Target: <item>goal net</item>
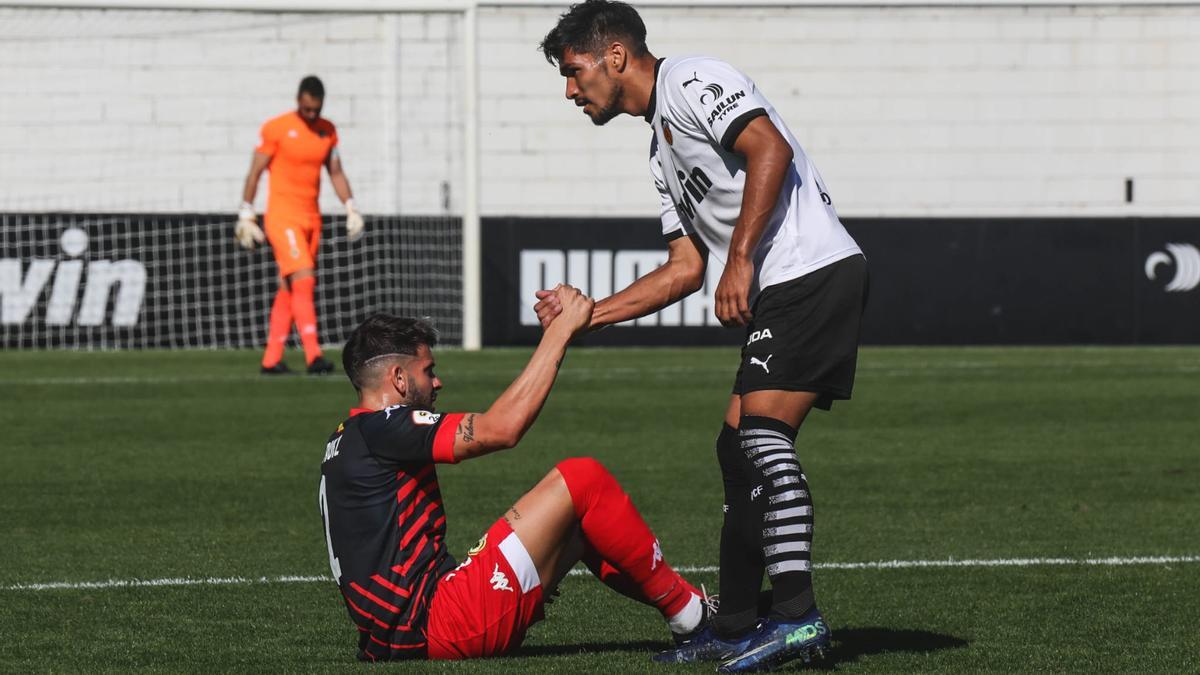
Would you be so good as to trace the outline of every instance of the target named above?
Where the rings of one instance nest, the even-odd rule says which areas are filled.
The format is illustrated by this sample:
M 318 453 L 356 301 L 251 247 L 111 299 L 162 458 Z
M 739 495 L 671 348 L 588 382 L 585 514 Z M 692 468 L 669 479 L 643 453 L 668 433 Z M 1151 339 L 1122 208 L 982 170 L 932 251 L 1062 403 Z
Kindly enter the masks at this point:
M 0 215 L 0 345 L 4 348 L 253 348 L 265 344 L 268 312 L 278 283 L 271 251 L 263 246 L 248 252 L 234 242 L 231 216 L 195 214 L 63 214 Z M 354 243 L 346 240 L 340 219 L 326 219 L 318 260 L 317 310 L 322 341 L 339 344 L 362 319 L 377 311 L 428 318 L 451 345 L 461 339 L 461 225 L 455 218 L 389 216 L 367 218 L 367 235 Z
M 269 246 L 248 252 L 235 245 L 233 228 L 247 170 L 262 122 L 293 109 L 299 79 L 316 73 L 327 88 L 323 115 L 337 125 L 341 158 L 367 225 L 367 236 L 353 244 L 345 239 L 343 212 L 326 175 L 322 175 L 321 210 L 325 216 L 317 268 L 317 313 L 321 342 L 338 345 L 363 318 L 376 311 L 428 318 L 449 346 L 463 343 L 462 219 L 463 214 L 462 15 L 454 12 L 313 13 L 0 7 L 0 66 L 17 103 L 0 110 L 0 153 L 13 159 L 0 186 L 0 345 L 4 348 L 254 348 L 265 344 L 269 311 L 278 280 Z M 270 171 L 260 181 L 256 205 L 260 214 L 266 206 Z

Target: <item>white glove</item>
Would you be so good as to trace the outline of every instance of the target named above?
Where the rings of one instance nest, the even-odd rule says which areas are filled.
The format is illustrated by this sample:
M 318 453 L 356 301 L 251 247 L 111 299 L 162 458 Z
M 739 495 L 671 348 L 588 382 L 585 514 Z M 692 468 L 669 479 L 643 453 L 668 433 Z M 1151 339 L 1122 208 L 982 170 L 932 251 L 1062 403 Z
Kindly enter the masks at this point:
M 345 226 L 347 239 L 352 242 L 356 241 L 362 237 L 364 233 L 364 220 L 357 210 L 353 199 L 349 199 L 344 204 L 346 211 L 346 221 Z
M 265 242 L 265 235 L 256 222 L 256 216 L 253 206 L 247 202 L 243 202 L 239 209 L 238 220 L 235 229 L 235 238 L 242 247 L 249 250 L 254 249 L 256 245 Z

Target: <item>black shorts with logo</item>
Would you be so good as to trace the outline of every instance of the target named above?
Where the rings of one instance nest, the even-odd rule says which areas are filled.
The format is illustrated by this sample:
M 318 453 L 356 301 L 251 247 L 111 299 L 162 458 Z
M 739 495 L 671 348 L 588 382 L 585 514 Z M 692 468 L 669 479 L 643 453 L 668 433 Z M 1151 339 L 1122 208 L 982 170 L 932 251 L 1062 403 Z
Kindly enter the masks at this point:
M 869 282 L 866 261 L 862 255 L 854 255 L 798 278 L 771 286 L 761 291 L 751 308 L 753 319 L 748 327 L 733 391 L 737 395 L 766 390 L 809 391 L 820 395 L 814 406 L 829 411 L 833 401 L 850 399 L 855 375 L 862 313 L 867 299 Z

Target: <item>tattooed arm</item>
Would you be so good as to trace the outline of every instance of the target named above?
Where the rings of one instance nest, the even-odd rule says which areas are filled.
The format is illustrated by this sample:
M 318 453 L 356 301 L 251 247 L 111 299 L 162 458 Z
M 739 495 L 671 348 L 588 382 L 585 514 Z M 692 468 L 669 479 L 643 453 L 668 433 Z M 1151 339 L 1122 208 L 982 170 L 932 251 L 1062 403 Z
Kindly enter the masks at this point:
M 563 310 L 546 328 L 541 341 L 523 371 L 485 413 L 468 413 L 459 421 L 454 444 L 454 453 L 457 460 L 462 460 L 515 446 L 536 420 L 551 390 L 568 344 L 573 337 L 586 329 L 590 320 L 594 302 L 574 288 L 564 285 L 556 290 Z

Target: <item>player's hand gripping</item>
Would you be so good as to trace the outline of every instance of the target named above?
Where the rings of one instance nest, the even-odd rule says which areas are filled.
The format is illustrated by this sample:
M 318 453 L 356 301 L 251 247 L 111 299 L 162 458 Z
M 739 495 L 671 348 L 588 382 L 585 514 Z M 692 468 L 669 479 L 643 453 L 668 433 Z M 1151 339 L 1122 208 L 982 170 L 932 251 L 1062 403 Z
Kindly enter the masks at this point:
M 539 290 L 535 294 L 539 301 L 535 305 L 534 310 L 543 328 L 546 329 L 557 316 L 561 313 L 563 309 L 557 292 L 561 285 L 551 290 Z
M 352 242 L 356 241 L 362 237 L 364 232 L 364 222 L 363 218 L 357 209 L 353 199 L 348 199 L 344 204 L 346 212 L 346 221 L 345 226 L 347 239 Z
M 753 318 L 748 302 L 754 267 L 750 260 L 731 255 L 723 272 L 715 293 L 715 313 L 721 324 L 727 327 L 747 325 Z
M 248 250 L 254 249 L 256 245 L 265 242 L 265 235 L 256 222 L 256 216 L 253 206 L 247 202 L 243 202 L 239 209 L 238 219 L 235 229 L 235 238 L 242 247 Z
M 559 328 L 568 331 L 571 339 L 585 331 L 590 324 L 595 301 L 574 287 L 567 285 L 559 285 L 552 292 L 556 297 L 559 310 L 558 315 L 549 322 L 548 328 Z

